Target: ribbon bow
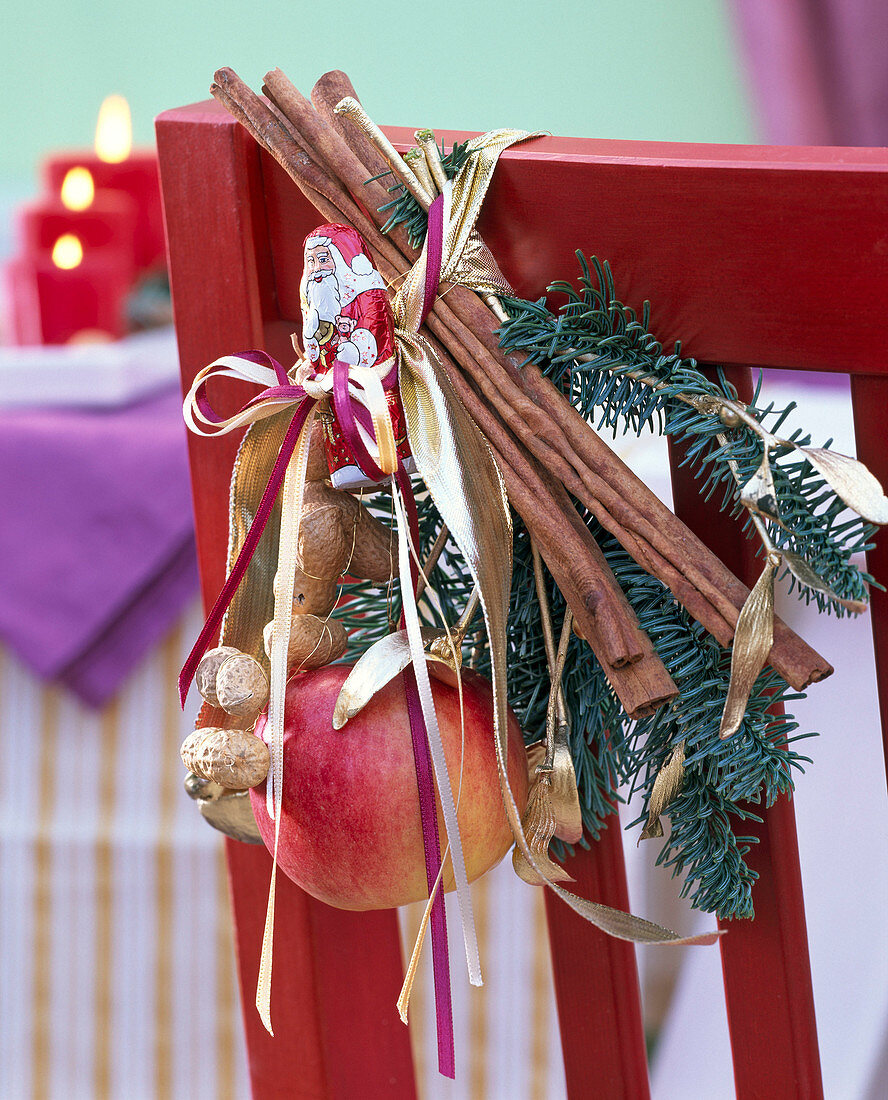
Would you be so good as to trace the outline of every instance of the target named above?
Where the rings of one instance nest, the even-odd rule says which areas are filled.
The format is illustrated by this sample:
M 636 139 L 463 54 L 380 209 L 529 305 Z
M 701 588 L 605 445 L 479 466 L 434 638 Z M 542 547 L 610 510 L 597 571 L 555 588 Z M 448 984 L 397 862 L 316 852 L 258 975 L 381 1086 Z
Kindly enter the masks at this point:
M 334 406 L 344 433 L 362 470 L 374 480 L 381 480 L 397 471 L 397 451 L 385 394 L 378 374 L 369 368 L 351 367 L 337 359 L 328 375 L 306 379 L 301 385 L 291 382 L 284 367 L 268 353 L 256 350 L 220 358 L 197 373 L 183 406 L 184 419 L 191 431 L 204 436 L 222 435 L 267 418 L 290 406 L 295 406 L 294 415 L 282 443 L 253 522 L 237 558 L 197 640 L 178 677 L 180 700 L 183 704 L 200 659 L 219 628 L 223 616 L 241 582 L 262 535 L 294 454 L 298 454 L 300 439 L 307 454 L 307 442 L 317 403 L 332 394 Z M 228 418 L 216 414 L 205 393 L 210 378 L 230 377 L 265 385 L 265 389 Z
M 203 436 L 221 435 L 269 417 L 292 405 L 295 411 L 276 458 L 254 518 L 235 561 L 179 677 L 179 692 L 182 705 L 203 653 L 215 635 L 255 553 L 279 493 L 283 489 L 278 568 L 279 584 L 275 587 L 273 636 L 270 656 L 271 676 L 267 727 L 272 759 L 267 784 L 267 812 L 275 823 L 274 866 L 270 887 L 256 1004 L 266 1028 L 272 1033 L 270 1014 L 270 984 L 272 961 L 275 885 L 282 799 L 284 700 L 301 507 L 311 429 L 318 402 L 331 396 L 340 426 L 361 469 L 371 480 L 381 480 L 398 472 L 397 448 L 380 375 L 370 368 L 348 365 L 338 359 L 326 375 L 307 378 L 302 384 L 292 384 L 283 366 L 264 351 L 252 351 L 220 358 L 198 373 L 184 403 L 184 416 L 189 429 Z M 237 378 L 266 386 L 262 392 L 242 406 L 233 416 L 223 417 L 214 411 L 205 393 L 209 379 L 221 376 Z

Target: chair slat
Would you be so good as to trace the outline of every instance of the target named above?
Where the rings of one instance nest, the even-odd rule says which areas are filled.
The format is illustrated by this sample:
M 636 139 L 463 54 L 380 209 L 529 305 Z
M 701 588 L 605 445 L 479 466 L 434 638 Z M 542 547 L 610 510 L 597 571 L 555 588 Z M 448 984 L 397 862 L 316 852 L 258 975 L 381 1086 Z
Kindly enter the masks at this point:
M 883 488 L 888 487 L 888 377 L 867 375 L 851 375 L 851 393 L 858 456 L 881 482 Z M 884 749 L 888 769 L 888 593 L 873 587 L 870 591 L 870 611 L 874 640 L 877 677 Z M 877 581 L 888 587 L 888 541 L 883 535 L 867 555 L 867 568 Z
M 726 932 L 720 943 L 737 1096 L 741 1099 L 765 1096 L 798 1096 L 815 1100 L 823 1094 L 794 811 L 790 801 L 782 797 L 773 807 L 749 806 L 764 819 L 761 823 L 742 822 L 742 833 L 758 839 L 746 858 L 759 877 L 753 888 L 755 919 L 721 922 Z M 752 541 L 744 539 L 737 522 L 711 502 L 704 502 L 689 466 L 679 466 L 683 456 L 678 448 L 670 446 L 675 511 L 750 588 L 762 569 Z M 749 401 L 753 395 L 749 369 L 733 368 L 726 372 L 742 400 Z
M 578 916 L 550 891 L 546 893 L 546 910 L 568 1096 L 578 1098 L 594 1096 L 600 1100 L 644 1100 L 650 1094 L 635 949 L 632 944 L 605 935 Z M 625 910 L 630 907 L 619 821 L 614 817 L 590 850 L 577 848 L 575 856 L 564 864 L 576 881 L 565 886 L 583 897 Z
M 380 1027 L 381 1019 L 392 1019 L 402 973 L 399 933 L 393 910 L 367 914 L 338 912 L 309 898 L 280 873 L 278 880 L 272 1009 L 275 1039 L 266 1034 L 253 1006 L 271 866 L 266 850 L 228 841 L 227 848 L 252 1091 L 257 1100 L 306 1096 L 346 1100 L 356 1097 L 415 1096 L 408 1032 L 401 1026 Z M 198 105 L 160 116 L 157 131 L 183 385 L 187 389 L 197 370 L 223 353 L 263 346 L 283 357 L 286 337 L 277 322 L 259 155 L 254 143 L 214 107 Z M 238 440 L 227 436 L 210 440 L 189 436 L 200 570 L 205 601 L 208 606 L 224 581 L 227 540 L 229 478 Z M 212 396 L 218 407 L 234 409 L 251 395 L 235 383 L 223 381 Z

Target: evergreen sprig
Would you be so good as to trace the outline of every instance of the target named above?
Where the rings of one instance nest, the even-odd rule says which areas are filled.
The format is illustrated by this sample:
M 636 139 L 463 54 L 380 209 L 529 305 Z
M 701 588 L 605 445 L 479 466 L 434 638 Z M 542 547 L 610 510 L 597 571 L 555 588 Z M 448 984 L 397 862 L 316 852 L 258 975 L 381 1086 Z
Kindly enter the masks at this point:
M 613 537 L 577 503 L 577 510 L 597 541 L 644 629 L 680 690 L 678 698 L 652 716 L 633 722 L 625 713 L 589 647 L 571 635 L 562 685 L 571 723 L 571 745 L 585 830 L 593 838 L 616 808 L 623 784 L 641 795 L 644 813 L 632 825 L 646 819 L 656 775 L 678 744 L 685 743 L 683 790 L 663 812 L 669 823 L 658 862 L 683 877 L 682 894 L 695 906 L 727 918 L 753 916 L 752 889 L 756 876 L 745 859 L 755 838 L 744 833 L 743 822 L 758 819 L 757 809 L 792 791 L 794 774 L 807 760 L 792 747 L 800 738 L 794 718 L 782 708 L 799 697 L 768 667 L 758 677 L 739 730 L 725 741 L 719 737 L 720 718 L 730 678 L 730 654 L 694 622 L 660 581 L 644 572 Z M 650 311 L 646 304 L 640 317 L 616 299 L 609 267 L 594 260 L 583 266 L 580 291 L 564 283 L 551 288 L 564 294 L 567 302 L 555 316 L 544 303 L 509 300 L 500 342 L 540 364 L 587 418 L 615 430 L 624 425 L 638 432 L 657 425 L 684 444 L 706 496 L 716 495 L 721 505 L 739 511 L 736 486 L 754 473 L 764 453 L 760 437 L 746 426 L 728 426 L 702 402 L 690 406 L 684 398 L 737 398 L 724 376 L 708 377 L 677 348 L 667 354 L 649 331 Z M 858 599 L 867 581 L 849 559 L 870 540 L 871 526 L 848 516 L 827 484 L 797 452 L 789 452 L 774 470 L 780 522 L 767 525 L 776 543 L 800 552 L 840 595 Z M 529 745 L 544 738 L 549 682 L 529 535 L 516 516 L 507 655 L 509 699 Z M 364 583 L 346 584 L 345 625 L 351 630 L 349 660 L 397 625 L 401 600 L 395 581 L 388 589 L 371 589 Z M 430 579 L 449 625 L 455 624 L 470 595 L 473 581 L 457 549 L 449 539 Z M 442 526 L 429 494 L 419 491 L 421 556 L 426 557 Z M 464 640 L 464 662 L 489 673 L 489 654 L 480 621 Z M 792 409 L 759 408 L 754 401 L 749 413 L 775 433 Z M 548 593 L 556 635 L 563 624 L 566 602 L 550 577 Z M 391 522 L 391 498 L 384 491 L 367 500 L 368 506 L 382 521 Z M 428 624 L 439 625 L 427 596 L 419 605 Z M 823 604 L 822 595 L 805 588 L 802 594 Z
M 348 581 L 343 584 L 337 614 L 349 634 L 349 646 L 342 660 L 352 662 L 376 641 L 398 628 L 401 612 L 401 599 L 398 580 L 394 577 L 389 586 L 382 588 L 371 586 L 367 581 Z M 448 538 L 437 564 L 429 575 L 429 589 L 434 592 L 448 625 L 455 625 L 472 593 L 473 580 L 453 540 Z M 420 543 L 419 556 L 421 561 L 425 561 L 442 527 L 441 517 L 419 481 L 414 483 L 419 522 Z M 383 491 L 363 498 L 363 504 L 374 517 L 390 526 L 394 526 L 393 502 L 389 492 Z M 418 602 L 419 615 L 426 625 L 436 627 L 441 625 L 440 618 L 429 596 L 424 596 Z M 464 660 L 470 661 L 477 642 L 476 636 L 481 630 L 479 617 L 477 629 L 469 629 L 463 644 Z
M 405 226 L 411 246 L 418 249 L 422 246 L 426 236 L 428 219 L 427 213 L 402 182 L 397 181 L 387 189 L 394 197 L 390 202 L 379 208 L 379 213 L 391 212 L 388 220 L 382 228 L 382 233 L 388 233 L 397 225 L 401 224 Z M 471 155 L 467 142 L 454 144 L 448 152 L 441 143 L 442 166 L 448 179 L 453 179 Z M 390 170 L 367 181 L 385 179 L 394 174 Z
M 509 318 L 499 331 L 503 348 L 522 352 L 560 386 L 584 417 L 599 428 L 628 429 L 640 434 L 647 427 L 658 427 L 686 449 L 685 462 L 691 464 L 706 500 L 715 495 L 720 507 L 744 514 L 743 527 L 748 530 L 752 518 L 739 501 L 739 486 L 749 480 L 762 462 L 764 447 L 761 436 L 745 423 L 726 425 L 717 408 L 725 401 L 736 401 L 736 393 L 720 372 L 712 379 L 702 372 L 693 358 L 682 358 L 680 343 L 669 353 L 650 331 L 650 305 L 646 301 L 640 315 L 616 298 L 610 265 L 578 254 L 581 270 L 578 288 L 567 282 L 554 282 L 548 290 L 566 299 L 555 315 L 542 298 L 536 302 L 504 299 Z M 852 515 L 826 481 L 796 449 L 785 447 L 781 458 L 771 463 L 776 492 L 776 520 L 764 518 L 767 534 L 776 547 L 799 554 L 841 599 L 865 602 L 871 579 L 851 559 L 871 546 L 875 527 Z M 758 388 L 747 413 L 772 434 L 776 434 L 794 408 L 757 407 Z M 807 602 L 814 600 L 819 608 L 843 616 L 845 607 L 791 576 L 789 585 Z M 809 446 L 811 437 L 797 429 L 787 438 L 799 446 Z M 707 411 L 706 399 L 714 399 Z
M 586 834 L 595 839 L 608 816 L 616 812 L 621 784 L 642 792 L 645 818 L 655 776 L 676 743 L 686 741 L 685 784 L 681 795 L 665 810 L 672 827 L 658 860 L 684 876 L 683 892 L 694 906 L 727 917 L 752 916 L 751 888 L 756 876 L 744 858 L 753 839 L 735 834 L 733 822 L 756 816 L 750 804 L 767 803 L 792 788 L 792 772 L 805 761 L 786 743 L 797 726 L 792 716 L 770 714 L 778 705 L 799 697 L 770 669 L 759 677 L 740 730 L 726 742 L 719 738 L 720 715 L 730 676 L 730 656 L 678 605 L 667 588 L 636 565 L 615 539 L 580 509 L 639 619 L 677 685 L 680 697 L 652 716 L 633 723 L 625 713 L 589 647 L 572 635 L 562 685 L 571 721 L 571 747 Z M 507 662 L 508 694 L 528 745 L 544 738 L 549 682 L 529 535 L 515 516 L 514 562 L 510 605 Z M 343 622 L 350 631 L 348 660 L 353 660 L 398 622 L 400 599 L 395 580 L 390 591 L 358 582 L 346 584 Z M 455 545 L 449 540 L 430 579 L 449 625 L 454 625 L 471 593 L 473 581 Z M 418 497 L 422 556 L 428 554 L 442 523 L 427 493 Z M 464 640 L 464 662 L 489 675 L 489 652 L 480 626 Z M 550 577 L 547 587 L 556 634 L 561 630 L 566 604 Z M 391 499 L 384 492 L 365 502 L 378 519 L 391 521 Z M 419 606 L 428 625 L 440 625 L 427 598 Z M 552 847 L 557 859 L 566 853 L 558 841 Z
M 615 539 L 586 512 L 585 520 L 680 692 L 677 700 L 653 715 L 633 723 L 620 706 L 592 652 L 578 639 L 572 638 L 563 686 L 573 728 L 572 750 L 586 831 L 595 838 L 608 814 L 615 812 L 620 784 L 642 792 L 644 812 L 632 825 L 645 820 L 655 777 L 676 744 L 686 743 L 685 782 L 682 795 L 665 810 L 673 825 L 658 861 L 685 875 L 682 895 L 690 895 L 693 906 L 727 917 L 752 916 L 751 886 L 755 877 L 744 858 L 752 839 L 735 836 L 730 821 L 755 816 L 748 803 L 772 804 L 777 795 L 792 790 L 792 772 L 806 760 L 788 746 L 797 725 L 792 716 L 772 713 L 797 697 L 777 674 L 768 669 L 758 679 L 741 729 L 727 741 L 718 737 L 721 713 L 730 677 L 730 653 L 717 644 L 677 603 L 666 587 L 639 567 Z M 544 735 L 548 681 L 537 605 L 532 595 L 529 537 L 519 523 L 510 615 L 510 698 L 530 744 Z M 553 583 L 549 592 L 556 631 L 563 621 L 565 603 Z

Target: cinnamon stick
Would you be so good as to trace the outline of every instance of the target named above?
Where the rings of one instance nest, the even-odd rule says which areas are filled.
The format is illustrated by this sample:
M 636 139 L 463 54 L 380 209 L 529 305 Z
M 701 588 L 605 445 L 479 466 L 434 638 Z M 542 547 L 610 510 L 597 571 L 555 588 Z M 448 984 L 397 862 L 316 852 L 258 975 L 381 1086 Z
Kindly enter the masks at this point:
M 509 499 L 538 543 L 550 546 L 549 556 L 559 558 L 561 574 L 570 578 L 570 588 L 575 594 L 575 617 L 581 629 L 605 664 L 620 667 L 640 658 L 644 652 L 641 632 L 634 613 L 587 528 L 582 524 L 566 494 L 555 497 L 555 486 L 523 448 L 514 442 L 496 415 L 472 389 L 439 345 L 435 350 L 459 399 L 483 432 L 502 471 Z M 573 513 L 576 523 L 571 522 L 569 513 Z
M 662 579 L 694 616 L 724 644 L 729 642 L 747 589 L 723 565 L 625 466 L 595 434 L 551 383 L 500 350 L 493 332 L 498 323 L 488 308 L 466 288 L 455 287 L 434 306 L 428 325 L 446 344 L 501 415 L 515 437 L 522 440 L 544 465 L 554 470 L 565 484 L 620 540 L 639 563 Z M 296 134 L 304 124 L 321 145 L 326 171 L 362 195 L 367 166 L 348 145 L 366 149 L 366 137 L 356 130 L 347 145 L 331 124 L 320 125 L 303 96 L 285 96 L 282 86 L 276 91 Z M 796 688 L 829 674 L 831 666 L 779 621 L 770 663 Z M 385 254 L 385 276 L 390 279 L 404 273 L 411 250 L 407 244 L 384 239 L 374 225 L 383 219 L 374 211 L 370 219 L 360 210 L 360 230 L 374 251 Z M 338 208 L 352 210 L 355 202 L 338 185 Z M 300 165 L 290 165 L 274 153 L 300 185 Z M 625 501 L 625 484 L 629 483 L 633 500 Z M 327 95 L 336 81 L 326 81 Z M 316 87 L 318 101 L 326 90 Z M 291 111 L 301 122 L 292 122 Z
M 321 118 L 341 137 L 350 151 L 357 159 L 365 173 L 365 179 L 376 177 L 390 170 L 390 165 L 377 148 L 361 130 L 341 115 L 335 114 L 335 108 L 341 100 L 350 96 L 360 103 L 359 97 L 347 75 L 338 69 L 323 75 L 315 84 L 311 93 L 311 100 Z M 408 268 L 416 259 L 419 253 L 410 243 L 405 227 L 397 224 L 386 235 L 391 239 L 403 256 Z M 392 198 L 384 179 L 378 181 L 386 196 L 382 206 Z M 378 222 L 380 226 L 385 223 L 377 212 Z
M 372 234 L 352 208 L 351 200 L 328 165 L 329 178 L 318 178 L 321 168 L 305 151 L 310 145 L 318 157 L 331 150 L 336 157 L 341 140 L 316 119 L 305 135 L 296 122 L 315 112 L 279 71 L 265 77 L 274 106 L 269 107 L 229 69 L 220 69 L 212 92 L 223 101 L 238 106 L 237 115 L 267 148 L 271 143 L 286 154 L 277 158 L 312 201 L 322 192 L 334 210 L 349 212 L 350 220 L 372 240 Z M 609 567 L 587 530 L 582 538 L 575 533 L 568 540 L 572 552 L 566 555 L 560 547 L 563 561 L 556 565 L 563 583 L 569 586 L 576 616 L 605 670 L 614 670 L 646 656 L 650 663 L 650 647 Z M 564 527 L 565 518 L 540 484 L 535 495 L 514 483 L 513 495 L 521 488 L 525 517 L 534 529 L 546 528 L 545 543 L 551 543 L 551 531 Z M 391 261 L 405 267 L 407 262 L 381 239 L 379 268 L 389 280 L 397 273 Z M 633 676 L 634 693 L 624 693 L 632 712 L 652 703 L 643 696 L 644 676 Z M 661 666 L 656 699 L 669 692 L 671 681 Z M 363 178 L 364 167 L 356 167 L 351 178 Z M 539 515 L 546 504 L 550 505 L 543 523 Z M 557 550 L 552 542 L 549 557 Z
M 524 520 L 558 586 L 573 613 L 578 631 L 590 645 L 626 712 L 634 719 L 650 713 L 677 695 L 677 688 L 649 639 L 639 627 L 635 615 L 596 544 L 563 489 L 555 485 L 520 446 L 513 442 L 491 408 L 477 395 L 461 372 L 453 367 L 445 350 L 438 345 L 435 350 L 459 399 L 487 437 L 503 476 L 510 502 Z M 603 637 L 607 636 L 603 620 L 614 605 L 621 605 L 621 617 L 632 624 L 639 655 L 635 662 L 616 664 L 608 658 Z M 615 588 L 607 591 L 607 601 L 600 600 L 602 583 Z M 595 572 L 594 563 L 598 563 L 602 573 Z
M 658 537 L 651 542 L 670 549 L 670 563 L 708 596 L 713 604 L 731 625 L 730 637 L 723 641 L 715 635 L 722 645 L 728 645 L 749 590 L 702 541 L 623 464 L 600 437 L 583 419 L 559 390 L 531 363 L 520 372 L 528 394 L 542 401 L 568 433 L 569 442 L 588 468 L 594 469 L 610 490 L 610 499 L 617 503 L 626 501 L 628 519 Z M 774 639 L 768 663 L 794 688 L 799 690 L 830 675 L 833 667 L 781 619 L 775 617 Z M 625 517 L 612 531 L 619 539 L 625 528 Z
M 559 525 L 538 521 L 538 500 L 526 486 L 522 478 L 500 454 L 498 459 L 512 504 L 519 513 L 525 510 L 535 517 L 529 529 L 549 570 L 571 609 L 580 635 L 589 643 L 627 715 L 633 720 L 654 713 L 660 706 L 678 696 L 678 689 L 646 634 L 638 627 L 638 636 L 642 651 L 636 661 L 618 666 L 607 661 L 600 647 L 602 633 L 594 617 L 590 625 L 587 614 L 584 621 L 577 619 L 576 608 L 588 609 L 588 596 L 575 590 L 565 552 L 574 541 L 591 558 L 600 549 L 584 526 L 585 536 L 565 534 L 570 524 L 560 509 L 555 509 Z
M 260 97 L 229 68 L 222 68 L 216 72 L 210 91 L 253 135 L 260 144 L 273 156 L 321 213 L 330 220 L 348 222 L 362 234 L 377 255 L 385 257 L 390 271 L 402 272 L 405 262 L 393 244 L 380 234 L 376 225 L 343 187 L 336 176 L 328 173 L 306 149 L 309 143 L 298 138 Z
M 279 68 L 266 73 L 263 89 L 306 142 L 321 165 L 326 167 L 332 177 L 338 179 L 350 194 L 369 212 L 368 216 L 384 224 L 378 213 L 378 209 L 393 198 L 381 181 L 369 178 L 388 168 L 387 164 L 376 172 L 367 173 L 367 169 L 337 129 L 320 116 L 311 103 L 289 80 Z M 390 247 L 388 254 L 389 261 L 397 265 L 396 251 L 400 251 L 405 273 L 411 264 L 400 246 L 409 247 L 403 226 L 400 232 L 383 236 L 377 231 L 376 236 L 385 240 Z
M 489 399 L 501 410 L 510 428 L 582 504 L 615 536 L 639 564 L 666 584 L 686 609 L 725 647 L 731 643 L 739 614 L 749 590 L 694 533 L 635 476 L 534 363 L 519 368 L 495 345 L 493 326 L 499 324 L 483 302 L 464 288 L 454 287 L 445 302 L 439 299 L 426 322 L 433 331 L 440 317 L 469 353 L 456 357 Z M 831 665 L 778 617 L 769 662 L 796 691 L 831 674 Z M 467 326 L 459 314 L 468 315 L 474 327 Z

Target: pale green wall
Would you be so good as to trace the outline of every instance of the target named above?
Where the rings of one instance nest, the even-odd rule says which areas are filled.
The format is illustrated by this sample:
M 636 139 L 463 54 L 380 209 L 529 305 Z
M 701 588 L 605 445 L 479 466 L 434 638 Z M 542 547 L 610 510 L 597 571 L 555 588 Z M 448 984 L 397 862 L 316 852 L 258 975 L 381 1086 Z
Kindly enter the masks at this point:
M 739 142 L 755 140 L 724 0 L 510 0 L 465 0 L 308 3 L 303 0 L 195 0 L 88 0 L 4 0 L 3 67 L 6 109 L 0 115 L 0 182 L 29 181 L 42 152 L 62 146 L 91 144 L 98 104 L 111 90 L 124 94 L 132 104 L 137 142 L 152 141 L 152 117 L 165 108 L 205 98 L 214 68 L 230 64 L 255 88 L 268 69 L 279 65 L 304 92 L 325 69 L 346 69 L 372 115 L 383 123 L 477 129 L 509 125 L 570 135 Z

